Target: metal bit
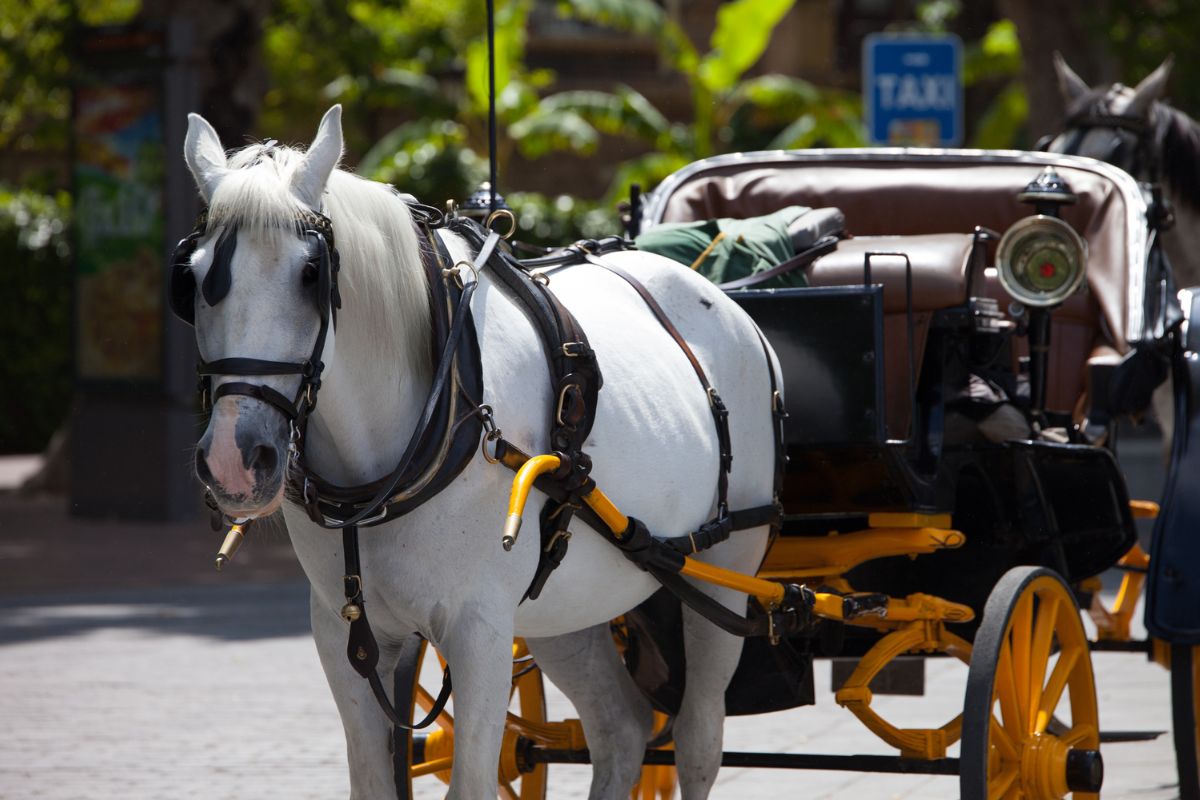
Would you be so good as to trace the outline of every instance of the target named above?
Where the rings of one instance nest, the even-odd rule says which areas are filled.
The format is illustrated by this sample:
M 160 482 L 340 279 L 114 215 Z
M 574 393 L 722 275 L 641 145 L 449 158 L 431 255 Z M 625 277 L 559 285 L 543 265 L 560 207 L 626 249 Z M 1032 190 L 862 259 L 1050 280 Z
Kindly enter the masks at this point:
M 238 549 L 244 541 L 244 534 L 247 523 L 237 523 L 232 525 L 229 531 L 226 535 L 223 543 L 216 557 L 215 562 L 216 569 L 220 571 L 226 563 L 230 562 Z

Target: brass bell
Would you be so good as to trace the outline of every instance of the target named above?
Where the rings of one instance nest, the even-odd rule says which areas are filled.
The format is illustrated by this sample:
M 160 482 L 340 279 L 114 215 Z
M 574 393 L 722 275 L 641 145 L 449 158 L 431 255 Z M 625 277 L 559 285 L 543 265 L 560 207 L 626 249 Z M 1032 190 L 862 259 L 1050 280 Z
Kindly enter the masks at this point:
M 347 603 L 341 610 L 341 617 L 348 623 L 352 623 L 362 617 L 362 607 L 355 603 Z

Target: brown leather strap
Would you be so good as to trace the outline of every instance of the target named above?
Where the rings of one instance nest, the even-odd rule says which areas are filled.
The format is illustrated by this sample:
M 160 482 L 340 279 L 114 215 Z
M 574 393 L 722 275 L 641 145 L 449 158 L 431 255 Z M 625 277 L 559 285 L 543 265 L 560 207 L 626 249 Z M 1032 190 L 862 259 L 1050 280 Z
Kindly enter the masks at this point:
M 732 467 L 731 440 L 728 423 L 728 412 L 721 398 L 708 379 L 706 374 L 691 348 L 648 289 L 630 273 L 621 267 L 608 263 L 593 255 L 588 255 L 588 262 L 601 267 L 621 277 L 638 293 L 667 333 L 673 338 L 690 363 L 706 393 L 717 430 L 720 455 L 720 466 L 718 472 L 718 521 L 727 515 L 728 475 Z

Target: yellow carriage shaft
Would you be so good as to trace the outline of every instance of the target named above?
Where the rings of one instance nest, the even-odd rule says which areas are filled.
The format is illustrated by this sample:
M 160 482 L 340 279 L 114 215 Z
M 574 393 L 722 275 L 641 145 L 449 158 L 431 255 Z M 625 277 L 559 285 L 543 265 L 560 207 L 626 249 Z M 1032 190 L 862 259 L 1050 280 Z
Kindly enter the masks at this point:
M 967 621 L 975 616 L 969 607 L 922 595 L 902 600 L 888 598 L 873 611 L 871 617 L 861 621 L 848 611 L 855 599 L 834 593 L 816 592 L 813 612 L 822 617 L 876 626 L 883 620 L 902 622 L 921 620 Z M 784 601 L 787 589 L 785 584 L 748 575 L 684 557 L 681 575 L 742 592 L 755 598 L 766 608 L 778 608 Z M 503 543 L 508 550 L 515 542 L 528 496 L 539 476 L 557 470 L 562 463 L 558 456 L 540 455 L 528 459 L 518 466 L 509 464 L 517 471 L 512 486 Z M 873 521 L 889 527 L 916 527 L 918 535 L 938 538 L 942 547 L 961 545 L 962 533 L 939 527 L 930 535 L 925 526 L 932 524 L 949 525 L 949 515 L 930 516 L 918 515 L 878 515 Z M 598 487 L 582 497 L 584 501 L 620 539 L 628 535 L 630 521 Z

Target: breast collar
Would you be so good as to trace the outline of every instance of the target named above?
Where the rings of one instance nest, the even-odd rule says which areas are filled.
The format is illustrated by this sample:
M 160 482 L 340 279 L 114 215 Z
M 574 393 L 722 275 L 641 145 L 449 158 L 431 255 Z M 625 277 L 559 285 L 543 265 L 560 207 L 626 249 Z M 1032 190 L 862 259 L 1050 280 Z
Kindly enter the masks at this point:
M 436 229 L 446 227 L 443 215 L 434 208 L 409 202 L 422 244 L 421 259 L 429 287 L 434 378 L 416 427 L 394 471 L 378 479 L 355 486 L 341 486 L 320 476 L 307 462 L 305 444 L 306 425 L 293 427 L 286 486 L 286 498 L 302 506 L 314 523 L 330 529 L 381 524 L 406 514 L 429 500 L 461 473 L 473 456 L 485 426 L 492 428 L 491 410 L 482 405 L 483 383 L 478 341 L 470 309 L 470 298 L 477 284 L 465 282 Z

